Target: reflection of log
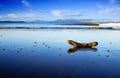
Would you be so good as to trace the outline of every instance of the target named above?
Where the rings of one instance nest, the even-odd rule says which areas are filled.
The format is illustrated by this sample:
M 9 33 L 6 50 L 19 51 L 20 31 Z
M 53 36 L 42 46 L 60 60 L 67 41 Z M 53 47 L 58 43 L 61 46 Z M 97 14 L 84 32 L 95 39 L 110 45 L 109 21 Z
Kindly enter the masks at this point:
M 69 41 L 67 42 L 75 47 L 80 48 L 89 48 L 93 46 L 97 46 L 98 44 L 98 42 L 94 42 L 86 43 L 79 43 L 71 40 L 67 40 Z
M 69 53 L 73 53 L 77 51 L 92 51 L 96 52 L 97 50 L 97 48 L 82 48 L 75 47 L 68 49 L 67 53 L 68 52 Z

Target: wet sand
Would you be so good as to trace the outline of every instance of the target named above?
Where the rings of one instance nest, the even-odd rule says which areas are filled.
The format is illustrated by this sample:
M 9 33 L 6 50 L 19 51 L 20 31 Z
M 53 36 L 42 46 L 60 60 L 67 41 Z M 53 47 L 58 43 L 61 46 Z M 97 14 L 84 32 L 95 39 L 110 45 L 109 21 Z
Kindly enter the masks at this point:
M 120 36 L 119 38 L 120 31 L 116 30 L 85 30 L 79 29 L 81 30 L 72 29 L 68 30 L 64 29 L 48 30 L 41 30 L 43 29 L 37 30 L 20 30 L 10 29 L 12 30 L 6 29 L 8 30 L 0 30 L 0 78 L 81 78 L 120 78 L 120 71 L 119 73 L 120 67 L 119 69 L 120 63 L 120 47 L 119 49 L 120 43 L 119 45 Z M 83 43 L 87 43 L 92 41 L 96 41 L 100 44 L 99 45 L 92 48 L 86 48 L 88 49 L 81 48 L 77 49 L 67 43 L 67 40 L 71 40 L 69 39 L 79 42 Z M 69 50 L 72 49 L 71 51 Z

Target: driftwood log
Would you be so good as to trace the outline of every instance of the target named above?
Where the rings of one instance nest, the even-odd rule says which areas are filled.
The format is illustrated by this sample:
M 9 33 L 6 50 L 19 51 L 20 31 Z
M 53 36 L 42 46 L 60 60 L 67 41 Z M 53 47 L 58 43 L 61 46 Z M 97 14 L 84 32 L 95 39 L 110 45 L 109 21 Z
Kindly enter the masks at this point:
M 73 47 L 82 48 L 91 48 L 93 46 L 97 46 L 98 44 L 98 42 L 94 42 L 86 43 L 79 43 L 72 40 L 68 40 L 67 42 L 71 45 L 75 46 Z

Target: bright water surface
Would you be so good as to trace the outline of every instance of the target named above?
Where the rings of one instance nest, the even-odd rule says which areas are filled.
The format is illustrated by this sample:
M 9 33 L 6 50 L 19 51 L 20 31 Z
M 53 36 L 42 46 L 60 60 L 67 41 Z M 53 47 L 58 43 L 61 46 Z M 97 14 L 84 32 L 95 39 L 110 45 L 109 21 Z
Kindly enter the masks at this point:
M 77 30 L 67 30 L 63 29 L 59 30 L 46 29 L 30 30 L 17 30 L 19 29 L 11 30 L 4 29 L 0 30 L 0 78 L 120 78 L 120 35 L 119 37 L 120 31 L 116 30 L 81 30 L 83 29 Z M 93 48 L 83 49 L 79 49 L 74 52 L 68 52 L 69 49 L 74 47 L 73 46 L 68 44 L 66 40 L 71 40 L 69 39 L 79 42 L 83 43 L 95 41 L 99 42 L 98 46 L 97 46 L 92 49 Z

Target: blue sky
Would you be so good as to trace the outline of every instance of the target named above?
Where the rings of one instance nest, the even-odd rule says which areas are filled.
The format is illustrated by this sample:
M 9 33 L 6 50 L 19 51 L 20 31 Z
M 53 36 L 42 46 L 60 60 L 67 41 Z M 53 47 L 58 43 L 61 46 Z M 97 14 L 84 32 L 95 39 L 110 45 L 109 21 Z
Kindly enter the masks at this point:
M 63 19 L 120 19 L 120 0 L 0 0 L 0 20 L 46 20 Z

